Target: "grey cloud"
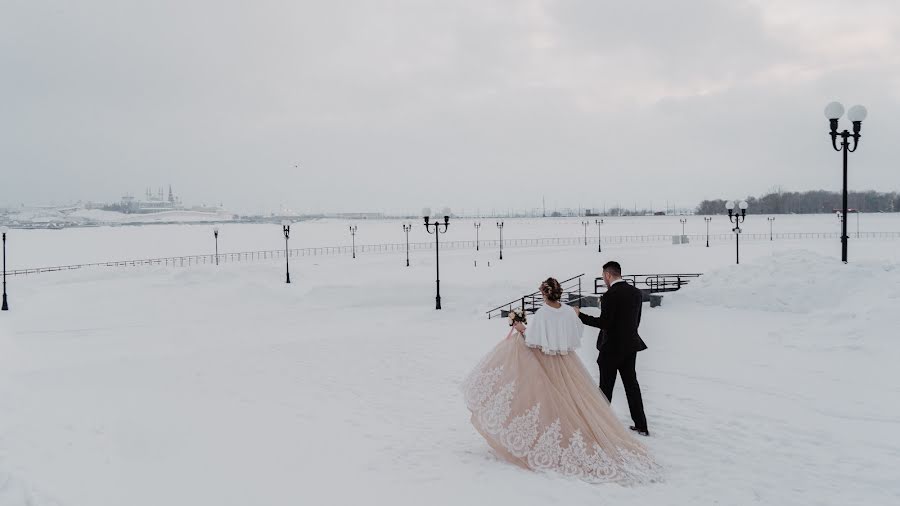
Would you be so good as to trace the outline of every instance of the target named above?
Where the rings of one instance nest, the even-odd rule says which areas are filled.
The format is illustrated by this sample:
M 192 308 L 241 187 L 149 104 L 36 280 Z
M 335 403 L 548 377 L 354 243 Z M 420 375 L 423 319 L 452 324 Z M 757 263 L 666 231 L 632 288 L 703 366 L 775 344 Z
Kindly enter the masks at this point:
M 379 2 L 85 1 L 76 3 L 33 0 L 8 5 L 0 22 L 0 97 L 0 165 L 4 166 L 0 205 L 81 199 L 114 200 L 123 192 L 171 182 L 192 202 L 222 201 L 233 210 L 259 210 L 283 204 L 298 209 L 417 209 L 425 205 L 476 208 L 536 207 L 544 194 L 563 205 L 676 201 L 685 206 L 706 197 L 761 192 L 778 183 L 788 188 L 833 187 L 840 181 L 827 171 L 839 162 L 828 149 L 821 107 L 833 98 L 870 105 L 871 117 L 864 128 L 865 144 L 855 156 L 854 184 L 900 188 L 893 164 L 898 98 L 897 40 L 888 35 L 898 19 L 890 2 L 866 2 L 852 15 L 842 36 L 864 42 L 863 48 L 823 49 L 816 27 L 833 30 L 835 19 L 814 4 L 714 1 Z

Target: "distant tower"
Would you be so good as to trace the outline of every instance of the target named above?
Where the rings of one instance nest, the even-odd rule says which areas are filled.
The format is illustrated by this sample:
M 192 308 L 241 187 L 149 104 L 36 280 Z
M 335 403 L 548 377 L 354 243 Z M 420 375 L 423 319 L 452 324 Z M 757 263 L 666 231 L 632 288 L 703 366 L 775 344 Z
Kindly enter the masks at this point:
M 174 200 L 172 188 L 171 184 L 169 185 L 168 194 L 168 200 L 170 203 L 174 203 Z

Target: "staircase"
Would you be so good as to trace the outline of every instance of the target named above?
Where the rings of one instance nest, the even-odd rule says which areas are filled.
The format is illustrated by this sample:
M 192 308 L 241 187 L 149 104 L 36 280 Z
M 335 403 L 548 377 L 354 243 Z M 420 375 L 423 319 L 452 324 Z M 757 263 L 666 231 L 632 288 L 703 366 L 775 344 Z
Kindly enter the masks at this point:
M 526 314 L 532 314 L 538 310 L 543 304 L 543 297 L 540 291 L 536 291 L 522 296 L 507 303 L 494 308 L 486 312 L 488 319 L 500 317 L 507 317 L 509 312 L 514 308 L 523 310 Z M 585 296 L 582 289 L 582 279 L 584 275 L 583 273 L 560 282 L 563 293 L 561 299 L 562 303 L 572 306 L 576 305 L 580 307 L 584 303 L 590 304 L 592 302 L 596 305 L 596 300 L 600 300 L 595 296 Z M 597 299 L 592 301 L 587 299 Z
M 661 293 L 676 291 L 702 275 L 698 273 L 682 273 L 680 274 L 639 274 L 623 275 L 623 279 L 628 283 L 640 289 L 643 293 L 643 302 L 650 302 L 651 308 L 661 305 L 662 297 Z M 570 306 L 587 307 L 598 307 L 600 300 L 607 289 L 601 277 L 595 278 L 593 294 L 585 294 L 582 289 L 582 280 L 584 273 L 560 282 L 563 291 L 562 302 Z M 500 317 L 507 317 L 509 312 L 514 308 L 523 310 L 527 314 L 536 312 L 543 304 L 543 295 L 537 291 L 525 295 L 487 311 L 488 319 Z

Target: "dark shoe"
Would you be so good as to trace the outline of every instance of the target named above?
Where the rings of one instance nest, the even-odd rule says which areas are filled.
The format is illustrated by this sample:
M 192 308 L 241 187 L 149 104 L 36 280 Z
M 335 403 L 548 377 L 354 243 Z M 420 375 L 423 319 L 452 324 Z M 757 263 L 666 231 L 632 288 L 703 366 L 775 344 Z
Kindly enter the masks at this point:
M 629 428 L 633 431 L 634 431 L 641 435 L 645 436 L 649 436 L 649 431 L 646 429 L 640 429 L 635 426 L 630 426 Z

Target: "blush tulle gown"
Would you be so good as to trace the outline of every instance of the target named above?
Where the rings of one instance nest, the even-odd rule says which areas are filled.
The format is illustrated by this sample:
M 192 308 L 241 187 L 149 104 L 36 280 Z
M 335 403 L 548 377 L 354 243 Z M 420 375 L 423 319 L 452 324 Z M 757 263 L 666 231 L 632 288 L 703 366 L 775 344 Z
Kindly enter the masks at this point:
M 464 381 L 462 387 L 466 404 L 472 414 L 471 421 L 495 452 L 508 461 L 530 470 L 555 472 L 592 482 L 616 482 L 625 485 L 659 481 L 660 469 L 645 449 L 619 421 L 578 356 L 574 353 L 546 354 L 538 348 L 529 347 L 519 332 L 513 329 L 479 364 Z

